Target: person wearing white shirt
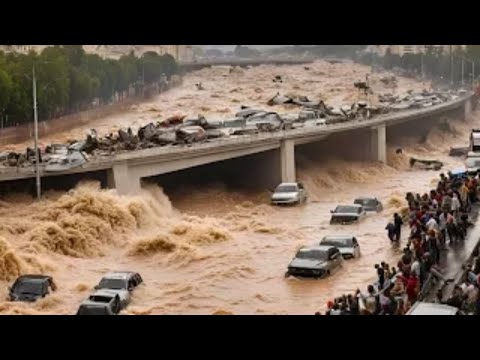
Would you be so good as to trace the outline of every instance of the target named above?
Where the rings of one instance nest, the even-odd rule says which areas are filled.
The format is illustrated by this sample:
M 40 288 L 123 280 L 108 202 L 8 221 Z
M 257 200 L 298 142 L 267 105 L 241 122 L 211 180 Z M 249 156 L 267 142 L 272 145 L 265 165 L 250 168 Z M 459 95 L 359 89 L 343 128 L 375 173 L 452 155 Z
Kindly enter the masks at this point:
M 428 230 L 431 230 L 440 231 L 440 228 L 437 222 L 433 216 L 427 221 L 426 226 Z
M 457 194 L 453 194 L 453 196 L 451 204 L 451 208 L 454 212 L 458 212 L 460 209 L 460 202 L 458 198 Z

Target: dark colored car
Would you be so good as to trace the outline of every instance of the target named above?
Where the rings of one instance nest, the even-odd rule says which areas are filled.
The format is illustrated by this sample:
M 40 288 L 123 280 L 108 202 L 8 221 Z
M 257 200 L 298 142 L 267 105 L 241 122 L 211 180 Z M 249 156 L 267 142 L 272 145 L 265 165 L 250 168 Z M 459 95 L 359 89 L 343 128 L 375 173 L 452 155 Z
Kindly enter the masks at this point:
M 115 315 L 119 313 L 121 309 L 121 302 L 120 297 L 116 291 L 105 289 L 101 290 L 98 290 L 94 293 L 90 295 L 88 299 L 83 302 L 80 306 L 77 312 L 77 315 Z
M 288 270 L 285 275 L 286 277 L 291 276 L 295 276 L 312 277 L 317 278 L 326 276 L 330 274 L 343 263 L 343 258 L 338 248 L 331 246 L 320 246 L 305 247 L 301 248 L 297 253 L 295 257 L 288 266 Z
M 354 200 L 354 204 L 359 205 L 361 205 L 365 211 L 370 212 L 380 212 L 384 209 L 382 204 L 377 198 L 373 197 L 361 197 L 363 198 L 358 198 Z
M 362 206 L 354 204 L 355 205 L 341 205 L 337 206 L 335 210 L 331 211 L 332 215 L 331 217 L 330 224 L 350 224 L 354 222 L 358 222 L 366 213 Z
M 53 281 L 52 277 L 43 275 L 24 275 L 17 278 L 13 285 L 9 289 L 9 301 L 18 301 L 33 302 L 48 295 L 50 292 L 50 290 L 55 291 L 57 287 Z

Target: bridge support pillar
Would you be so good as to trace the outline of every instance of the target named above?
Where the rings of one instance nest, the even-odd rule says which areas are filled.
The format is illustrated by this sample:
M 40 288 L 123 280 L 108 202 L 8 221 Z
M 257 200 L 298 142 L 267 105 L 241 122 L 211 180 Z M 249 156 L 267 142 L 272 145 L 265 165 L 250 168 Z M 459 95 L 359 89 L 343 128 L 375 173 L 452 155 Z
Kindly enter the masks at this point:
M 280 150 L 281 172 L 281 176 L 282 182 L 296 182 L 295 165 L 295 144 L 294 140 L 282 140 Z
M 129 170 L 128 166 L 125 162 L 121 164 L 115 164 L 112 169 L 107 171 L 107 184 L 108 188 L 116 188 L 119 195 L 127 195 L 138 194 L 141 189 L 141 179 Z
M 371 160 L 380 162 L 385 163 L 387 162 L 386 141 L 386 126 L 387 125 L 383 124 L 376 127 L 372 128 L 371 141 Z
M 471 114 L 472 110 L 472 101 L 471 99 L 467 99 L 464 103 L 464 119 L 465 121 L 468 120 L 468 119 Z

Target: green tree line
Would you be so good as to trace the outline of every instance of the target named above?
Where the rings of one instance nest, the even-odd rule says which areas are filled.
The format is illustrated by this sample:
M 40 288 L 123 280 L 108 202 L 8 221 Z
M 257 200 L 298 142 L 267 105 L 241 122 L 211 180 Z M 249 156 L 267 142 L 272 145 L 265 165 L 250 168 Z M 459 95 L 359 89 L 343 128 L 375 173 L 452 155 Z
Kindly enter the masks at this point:
M 453 80 L 454 85 L 460 86 L 462 82 L 462 73 L 465 86 L 472 83 L 472 77 L 478 78 L 480 70 L 480 45 L 469 45 L 464 49 L 455 49 L 450 57 L 450 51 L 445 51 L 444 47 L 427 47 L 425 54 L 405 54 L 401 56 L 397 54 L 393 54 L 387 50 L 386 54 L 382 57 L 374 53 L 364 53 L 358 60 L 363 63 L 370 65 L 378 65 L 388 70 L 396 68 L 400 68 L 408 71 L 412 74 L 420 76 L 423 73 L 427 78 L 436 79 L 444 82 L 449 83 Z
M 171 55 L 159 55 L 154 52 L 146 52 L 140 57 L 136 57 L 133 52 L 118 59 L 104 59 L 95 54 L 87 54 L 80 45 L 46 47 L 41 53 L 31 52 L 27 54 L 0 52 L 0 119 L 3 125 L 7 126 L 31 121 L 33 112 L 32 77 L 32 70 L 34 65 L 37 82 L 37 92 L 38 112 L 40 119 L 44 120 L 81 110 L 90 107 L 94 101 L 101 104 L 108 103 L 117 95 L 122 95 L 157 82 L 165 75 L 168 80 L 172 74 L 178 73 L 178 65 Z

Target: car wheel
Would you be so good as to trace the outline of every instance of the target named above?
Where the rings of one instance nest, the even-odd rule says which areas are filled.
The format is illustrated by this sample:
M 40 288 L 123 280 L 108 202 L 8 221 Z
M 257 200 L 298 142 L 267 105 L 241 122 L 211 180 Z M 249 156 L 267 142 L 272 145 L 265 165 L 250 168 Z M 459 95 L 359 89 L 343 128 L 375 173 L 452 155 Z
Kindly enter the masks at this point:
M 330 276 L 331 274 L 330 270 L 327 270 L 326 273 L 327 276 Z
M 287 271 L 284 275 L 285 278 L 289 278 L 290 277 L 290 273 Z

